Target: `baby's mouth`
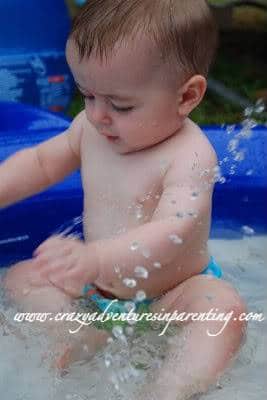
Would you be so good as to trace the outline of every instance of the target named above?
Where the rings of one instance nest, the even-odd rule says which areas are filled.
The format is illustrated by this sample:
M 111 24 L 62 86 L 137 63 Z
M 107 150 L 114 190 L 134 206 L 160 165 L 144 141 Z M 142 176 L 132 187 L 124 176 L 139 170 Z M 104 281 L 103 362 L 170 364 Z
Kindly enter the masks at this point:
M 113 136 L 106 136 L 106 137 L 108 140 L 113 142 L 119 139 L 119 137 Z
M 110 134 L 106 132 L 102 132 L 101 134 L 106 137 L 109 141 L 116 141 L 118 139 L 120 138 L 118 136 L 110 135 Z

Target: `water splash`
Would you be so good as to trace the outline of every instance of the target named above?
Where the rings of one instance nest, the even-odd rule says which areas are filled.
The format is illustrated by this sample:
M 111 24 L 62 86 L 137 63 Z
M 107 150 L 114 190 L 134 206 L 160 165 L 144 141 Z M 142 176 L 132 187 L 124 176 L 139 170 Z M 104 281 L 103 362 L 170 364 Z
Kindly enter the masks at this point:
M 5 239 L 0 240 L 0 245 L 4 245 L 17 242 L 25 241 L 30 239 L 30 236 L 28 235 L 24 235 L 20 236 L 11 238 Z
M 53 235 L 71 236 L 73 237 L 82 238 L 82 232 L 81 234 L 83 222 L 83 216 L 81 215 L 76 217 L 75 217 L 69 221 L 63 224 L 56 230 L 51 233 Z
M 175 244 L 181 244 L 183 243 L 183 239 L 178 236 L 179 235 L 174 234 L 170 234 L 169 237 L 170 240 Z
M 136 251 L 139 247 L 139 243 L 136 241 L 135 241 L 130 245 L 130 249 L 133 251 Z
M 249 236 L 253 236 L 255 233 L 254 229 L 246 225 L 245 225 L 243 226 L 242 226 L 241 230 L 244 235 Z
M 123 282 L 123 284 L 127 287 L 132 288 L 136 287 L 137 283 L 135 279 L 129 278 L 124 278 L 122 282 Z
M 147 248 L 143 248 L 141 251 L 141 253 L 144 257 L 148 259 L 149 257 L 150 259 L 151 254 L 150 250 Z
M 145 291 L 141 290 L 140 290 L 136 292 L 136 296 L 135 297 L 136 301 L 140 302 L 144 301 L 147 297 Z
M 160 262 L 154 262 L 153 264 L 154 268 L 159 269 L 161 269 L 162 266 Z
M 138 278 L 147 279 L 149 274 L 146 268 L 142 266 L 136 266 L 134 270 L 135 276 Z

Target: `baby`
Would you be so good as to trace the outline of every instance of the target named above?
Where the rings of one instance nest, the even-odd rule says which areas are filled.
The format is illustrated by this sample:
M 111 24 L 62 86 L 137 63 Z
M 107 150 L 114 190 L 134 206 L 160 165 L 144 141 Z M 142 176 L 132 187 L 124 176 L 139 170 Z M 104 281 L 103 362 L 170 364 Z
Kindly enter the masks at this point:
M 225 321 L 189 321 L 181 324 L 187 336 L 182 353 L 174 339 L 171 343 L 161 370 L 150 388 L 143 388 L 141 398 L 165 399 L 187 398 L 196 393 L 204 392 L 230 363 L 240 346 L 246 325 L 237 318 L 247 308 L 230 284 L 221 279 L 221 270 L 209 254 L 207 246 L 210 224 L 213 187 L 216 179 L 216 154 L 203 132 L 187 117 L 201 101 L 206 89 L 206 78 L 216 45 L 216 28 L 205 0 L 90 0 L 76 20 L 67 43 L 66 56 L 75 81 L 85 100 L 84 110 L 76 117 L 67 131 L 35 147 L 18 152 L 0 165 L 0 206 L 2 207 L 38 192 L 56 183 L 75 170 L 81 169 L 84 197 L 83 221 L 85 241 L 67 237 L 57 236 L 50 238 L 36 249 L 34 258 L 15 265 L 7 273 L 5 283 L 11 297 L 29 311 L 55 311 L 72 309 L 73 299 L 85 296 L 91 297 L 101 312 L 115 299 L 119 299 L 108 311 L 123 309 L 126 300 L 132 299 L 138 309 L 143 300 L 153 312 L 201 313 L 213 309 L 225 314 L 231 312 L 232 317 L 224 330 Z M 107 332 L 88 327 L 85 331 L 89 345 L 106 340 Z M 209 336 L 207 330 L 215 335 Z

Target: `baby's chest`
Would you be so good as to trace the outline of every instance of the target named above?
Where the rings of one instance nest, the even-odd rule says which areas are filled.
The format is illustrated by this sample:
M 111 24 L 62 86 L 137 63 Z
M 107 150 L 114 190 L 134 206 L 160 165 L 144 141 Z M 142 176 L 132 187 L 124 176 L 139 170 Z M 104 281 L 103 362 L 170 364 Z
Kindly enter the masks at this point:
M 98 160 L 92 158 L 82 167 L 82 174 L 84 194 L 84 219 L 87 236 L 92 240 L 103 237 L 113 236 L 131 228 L 135 227 L 150 220 L 158 203 L 162 189 L 162 184 L 164 173 L 164 165 L 157 162 L 156 159 L 151 158 L 144 160 L 130 158 L 129 163 L 123 162 L 113 162 L 112 164 L 110 160 L 98 157 Z

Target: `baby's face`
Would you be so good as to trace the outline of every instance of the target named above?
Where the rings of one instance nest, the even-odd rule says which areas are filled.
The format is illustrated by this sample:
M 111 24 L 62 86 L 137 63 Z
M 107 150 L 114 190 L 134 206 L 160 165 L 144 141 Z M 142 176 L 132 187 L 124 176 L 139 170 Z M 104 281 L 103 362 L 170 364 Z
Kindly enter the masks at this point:
M 137 42 L 136 46 L 129 46 L 125 45 L 117 46 L 112 56 L 102 62 L 92 55 L 87 59 L 80 61 L 77 48 L 71 39 L 67 45 L 67 59 L 78 87 L 85 98 L 85 107 L 87 118 L 105 140 L 109 142 L 116 152 L 123 154 L 145 149 L 163 141 L 174 134 L 179 128 L 181 124 L 178 112 L 177 88 L 172 85 L 168 75 L 169 68 L 161 62 L 156 50 L 151 48 L 145 40 Z

